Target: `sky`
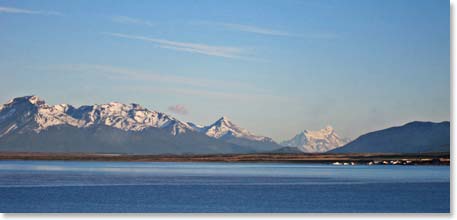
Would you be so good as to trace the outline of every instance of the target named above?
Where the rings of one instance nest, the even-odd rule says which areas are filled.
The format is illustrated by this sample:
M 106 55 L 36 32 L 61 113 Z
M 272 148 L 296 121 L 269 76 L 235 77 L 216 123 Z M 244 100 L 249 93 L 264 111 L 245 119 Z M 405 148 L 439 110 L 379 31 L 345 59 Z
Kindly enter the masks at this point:
M 314 130 L 330 125 L 342 136 L 352 138 L 368 132 L 413 121 L 450 121 L 450 27 L 449 0 L 233 0 L 229 1 L 199 0 L 154 1 L 88 0 L 64 1 L 55 0 L 25 1 L 0 0 L 0 102 L 4 103 L 15 97 L 35 94 L 50 104 L 68 103 L 77 106 L 87 104 L 100 104 L 115 101 L 126 103 L 138 103 L 149 109 L 167 113 L 181 120 L 207 125 L 224 116 L 256 134 L 268 136 L 278 141 L 288 139 L 305 129 Z

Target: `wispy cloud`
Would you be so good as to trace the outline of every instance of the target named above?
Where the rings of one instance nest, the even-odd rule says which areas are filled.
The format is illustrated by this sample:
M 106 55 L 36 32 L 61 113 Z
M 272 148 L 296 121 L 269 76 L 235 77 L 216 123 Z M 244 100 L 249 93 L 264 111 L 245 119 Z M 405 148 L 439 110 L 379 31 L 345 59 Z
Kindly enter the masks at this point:
M 241 48 L 236 47 L 220 46 L 215 46 L 206 44 L 202 44 L 194 43 L 173 41 L 165 39 L 153 38 L 143 36 L 133 35 L 118 33 L 103 33 L 111 36 L 116 37 L 135 40 L 139 40 L 148 42 L 153 43 L 157 46 L 161 48 L 188 52 L 220 57 L 230 58 L 247 59 L 251 59 L 243 55 L 245 51 Z
M 262 35 L 274 36 L 287 37 L 308 38 L 313 39 L 333 39 L 338 37 L 338 35 L 332 33 L 328 33 L 319 31 L 314 31 L 306 33 L 293 33 L 282 30 L 273 29 L 269 28 L 243 24 L 231 23 L 222 22 L 202 21 L 195 21 L 190 24 L 200 25 L 204 25 L 219 28 L 227 30 L 250 33 Z
M 237 81 L 226 81 L 194 77 L 186 77 L 163 73 L 159 73 L 152 71 L 148 71 L 131 68 L 119 67 L 118 66 L 94 64 L 61 64 L 59 65 L 53 65 L 45 67 L 46 71 L 53 70 L 59 72 L 76 72 L 81 75 L 85 73 L 90 74 L 100 75 L 109 79 L 120 80 L 136 80 L 144 82 L 172 83 L 174 84 L 211 88 L 215 86 L 220 87 L 225 87 L 240 90 L 261 91 L 250 83 Z
M 262 27 L 248 25 L 231 23 L 213 22 L 207 22 L 207 23 L 227 29 L 232 30 L 252 33 L 264 35 L 279 36 L 292 36 L 295 35 L 284 31 L 271 29 Z
M 4 13 L 21 14 L 30 14 L 49 15 L 62 15 L 62 13 L 54 11 L 45 11 L 33 10 L 25 9 L 10 7 L 0 6 L 0 13 Z
M 135 18 L 130 17 L 126 16 L 114 16 L 110 19 L 114 22 L 125 24 L 142 25 L 152 27 L 156 25 L 152 22 L 146 20 Z
M 184 105 L 178 104 L 177 105 L 169 106 L 168 109 L 170 111 L 177 114 L 186 115 L 188 112 L 187 108 Z

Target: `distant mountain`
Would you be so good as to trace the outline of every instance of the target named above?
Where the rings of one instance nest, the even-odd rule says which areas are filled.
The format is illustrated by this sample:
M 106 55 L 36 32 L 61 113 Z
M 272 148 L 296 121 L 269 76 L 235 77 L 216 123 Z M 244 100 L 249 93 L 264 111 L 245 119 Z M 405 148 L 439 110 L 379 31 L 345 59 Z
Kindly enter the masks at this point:
M 192 123 L 187 123 L 191 126 L 197 131 L 211 137 L 230 143 L 237 145 L 243 146 L 247 146 L 256 151 L 269 151 L 278 149 L 282 147 L 270 138 L 268 137 L 255 135 L 247 130 L 236 125 L 227 118 L 228 117 L 223 116 L 211 125 L 206 126 L 202 126 L 196 125 Z
M 434 122 L 420 122 L 416 121 L 397 127 L 393 127 L 365 134 L 355 140 L 340 148 L 330 151 L 332 153 L 409 153 L 432 152 L 450 152 L 450 122 L 432 123 Z
M 173 154 L 196 153 L 204 154 L 217 153 L 240 153 L 255 152 L 256 150 L 246 145 L 231 143 L 222 139 L 218 136 L 214 138 L 201 132 L 191 124 L 186 123 L 163 113 L 149 110 L 137 104 L 123 104 L 115 102 L 100 105 L 82 106 L 78 108 L 65 104 L 50 106 L 36 96 L 26 96 L 13 99 L 0 107 L 0 151 L 62 152 L 114 153 L 143 154 Z M 267 147 L 266 151 L 271 149 Z
M 291 147 L 295 147 L 302 152 L 309 153 L 320 153 L 329 151 L 340 147 L 349 142 L 349 140 L 345 138 L 341 138 L 334 130 L 331 126 L 329 126 L 317 131 L 313 131 L 305 130 L 295 136 L 289 140 L 281 142 L 281 146 Z

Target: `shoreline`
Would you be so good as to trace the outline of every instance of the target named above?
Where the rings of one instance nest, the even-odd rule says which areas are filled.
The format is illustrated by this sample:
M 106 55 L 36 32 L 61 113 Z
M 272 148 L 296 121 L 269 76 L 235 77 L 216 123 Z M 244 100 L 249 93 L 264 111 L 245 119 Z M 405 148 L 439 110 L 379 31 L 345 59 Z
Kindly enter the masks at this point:
M 295 163 L 335 164 L 333 165 L 450 165 L 450 153 L 433 153 L 407 154 L 365 153 L 337 154 L 292 154 L 270 153 L 240 154 L 227 154 L 173 155 L 141 155 L 119 154 L 109 154 L 67 153 L 17 152 L 0 152 L 0 160 L 40 160 L 63 161 L 81 161 L 134 162 L 260 162 Z

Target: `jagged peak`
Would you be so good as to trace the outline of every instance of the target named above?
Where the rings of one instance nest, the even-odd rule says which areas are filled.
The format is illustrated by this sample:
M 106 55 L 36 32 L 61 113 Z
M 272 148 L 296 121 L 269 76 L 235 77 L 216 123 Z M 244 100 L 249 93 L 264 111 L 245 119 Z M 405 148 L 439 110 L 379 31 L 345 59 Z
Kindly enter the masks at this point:
M 251 140 L 262 141 L 267 141 L 271 140 L 272 142 L 272 139 L 263 136 L 259 136 L 255 135 L 246 129 L 242 128 L 230 121 L 230 119 L 226 116 L 222 116 L 222 117 L 212 124 L 201 129 L 200 130 L 204 131 L 206 135 L 216 138 L 220 138 L 228 136 L 233 136 L 239 138 L 243 138 Z
M 227 116 L 223 116 L 216 121 L 217 122 L 230 122 L 229 118 Z
M 330 133 L 334 132 L 334 128 L 330 125 L 328 125 L 323 128 L 319 130 L 307 130 L 309 129 L 302 130 L 304 131 L 299 134 L 307 134 L 320 132 L 323 133 Z
M 209 126 L 207 127 L 216 126 L 226 126 L 230 127 L 235 126 L 235 127 L 237 126 L 233 124 L 228 118 L 229 117 L 223 116 L 220 118 L 212 124 Z
M 224 120 L 229 121 L 229 118 L 227 116 L 223 116 L 218 120 Z
M 28 96 L 24 96 L 15 98 L 9 101 L 7 104 L 11 104 L 18 103 L 28 102 L 34 105 L 44 105 L 45 103 L 45 101 L 39 97 L 34 95 L 30 95 Z

